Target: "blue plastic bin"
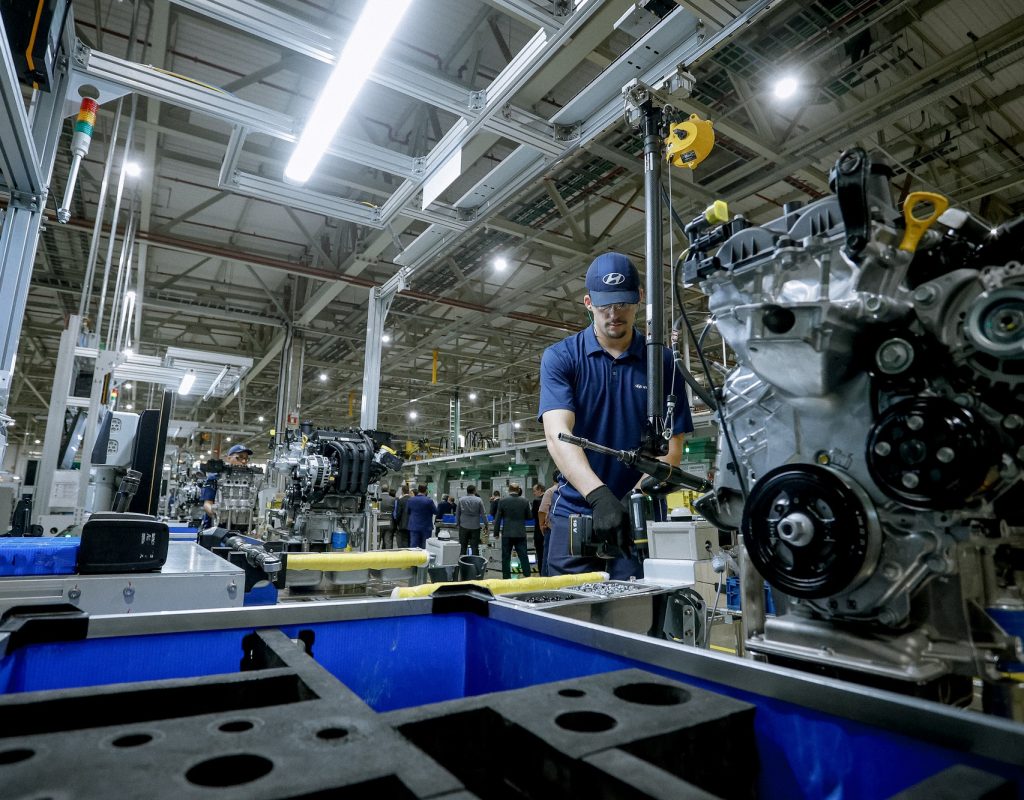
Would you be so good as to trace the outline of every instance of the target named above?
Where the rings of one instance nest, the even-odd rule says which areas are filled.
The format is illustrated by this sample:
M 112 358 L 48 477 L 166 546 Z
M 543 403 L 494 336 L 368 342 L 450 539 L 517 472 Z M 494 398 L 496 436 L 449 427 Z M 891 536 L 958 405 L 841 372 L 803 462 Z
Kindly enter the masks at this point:
M 0 537 L 0 576 L 21 576 L 75 574 L 76 565 L 80 539 L 75 538 Z

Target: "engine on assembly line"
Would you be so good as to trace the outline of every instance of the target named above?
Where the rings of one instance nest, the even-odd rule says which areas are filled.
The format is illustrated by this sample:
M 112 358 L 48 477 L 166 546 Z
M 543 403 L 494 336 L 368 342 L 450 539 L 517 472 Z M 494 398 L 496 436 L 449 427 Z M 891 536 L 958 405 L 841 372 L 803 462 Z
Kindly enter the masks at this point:
M 833 194 L 757 228 L 738 218 L 692 237 L 685 278 L 708 294 L 710 313 L 738 361 L 718 395 L 722 422 L 715 492 L 699 501 L 701 508 L 721 526 L 739 529 L 749 561 L 776 591 L 777 615 L 749 628 L 747 647 L 773 661 L 849 675 L 963 689 L 970 676 L 997 679 L 1001 669 L 1021 660 L 1019 632 L 1024 577 L 1024 219 L 992 228 L 933 194 L 914 193 L 900 211 L 892 201 L 888 168 L 858 148 L 843 153 L 831 175 Z M 761 592 L 760 577 L 744 576 L 744 600 Z
M 349 547 L 360 550 L 367 534 L 371 534 L 371 515 L 367 513 L 368 489 L 390 471 L 401 468 L 403 461 L 388 445 L 390 434 L 354 429 L 344 430 L 317 430 L 305 423 L 300 432 L 278 447 L 270 467 L 278 502 L 270 502 L 270 521 L 267 538 L 285 539 L 308 546 L 329 545 L 335 532 L 346 532 Z

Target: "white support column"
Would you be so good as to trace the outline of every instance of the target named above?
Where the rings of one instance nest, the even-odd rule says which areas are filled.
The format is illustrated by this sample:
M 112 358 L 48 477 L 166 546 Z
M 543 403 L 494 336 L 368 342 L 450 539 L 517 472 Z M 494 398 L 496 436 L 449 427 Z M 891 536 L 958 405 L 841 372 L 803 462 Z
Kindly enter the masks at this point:
M 85 521 L 85 513 L 94 510 L 85 508 L 91 468 L 91 456 L 97 433 L 97 424 L 102 412 L 106 409 L 109 402 L 109 389 L 113 387 L 114 369 L 125 360 L 123 353 L 116 351 L 100 351 L 96 358 L 90 395 L 90 403 L 80 453 L 79 497 L 76 506 L 74 523 L 79 524 Z
M 55 373 L 52 387 L 47 421 L 43 443 L 42 455 L 37 472 L 37 479 L 32 521 L 36 524 L 42 515 L 50 513 L 50 497 L 54 472 L 57 468 L 63 434 L 65 413 L 70 394 L 76 347 L 80 333 L 81 319 L 78 315 L 72 315 L 69 319 L 68 326 L 61 334 Z
M 382 336 L 388 311 L 395 295 L 406 287 L 407 268 L 402 268 L 381 287 L 371 288 L 368 309 L 367 332 L 364 353 L 364 366 L 360 422 L 360 427 L 365 430 L 377 428 L 382 350 Z

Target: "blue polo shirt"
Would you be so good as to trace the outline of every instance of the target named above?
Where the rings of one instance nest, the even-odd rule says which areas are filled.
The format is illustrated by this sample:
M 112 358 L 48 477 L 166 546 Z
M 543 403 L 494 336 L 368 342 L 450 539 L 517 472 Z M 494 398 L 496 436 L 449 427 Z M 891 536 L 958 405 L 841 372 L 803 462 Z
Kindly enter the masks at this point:
M 646 341 L 635 328 L 630 348 L 616 359 L 602 348 L 591 325 L 585 330 L 547 348 L 541 360 L 539 418 L 548 410 L 567 410 L 576 414 L 572 434 L 615 449 L 633 450 L 642 444 L 647 414 Z M 584 450 L 593 471 L 619 497 L 624 497 L 638 481 L 642 473 L 611 456 Z M 693 430 L 691 415 L 686 400 L 685 383 L 680 372 L 676 369 L 671 351 L 665 347 L 663 388 L 666 396 L 673 392 L 677 398 L 672 425 L 673 436 Z M 557 516 L 590 512 L 590 506 L 572 485 L 564 483 L 556 493 L 551 514 Z

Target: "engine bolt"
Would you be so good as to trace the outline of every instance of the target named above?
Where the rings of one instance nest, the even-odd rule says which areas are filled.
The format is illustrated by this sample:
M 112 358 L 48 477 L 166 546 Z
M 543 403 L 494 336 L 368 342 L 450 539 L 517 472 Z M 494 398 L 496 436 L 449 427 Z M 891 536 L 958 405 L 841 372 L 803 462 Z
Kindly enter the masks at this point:
M 1004 429 L 1012 431 L 1021 428 L 1024 423 L 1024 418 L 1016 414 L 1009 414 L 1004 419 L 1002 423 Z
M 913 473 L 904 473 L 902 480 L 902 484 L 907 488 L 912 489 L 917 487 L 919 483 L 919 479 L 917 475 Z
M 921 430 L 924 426 L 924 421 L 919 415 L 912 415 L 907 418 L 906 422 L 908 429 L 916 431 Z
M 876 355 L 876 362 L 881 370 L 888 374 L 896 374 L 902 372 L 908 368 L 914 359 L 914 352 L 912 346 L 903 339 L 895 338 L 886 341 L 879 348 Z
M 936 456 L 939 461 L 946 464 L 950 463 L 955 458 L 955 451 L 951 448 L 945 446 L 938 449 Z
M 922 285 L 916 289 L 913 295 L 914 301 L 923 305 L 929 305 L 934 302 L 937 297 L 938 292 L 935 287 L 927 285 Z
M 876 443 L 873 449 L 876 454 L 880 456 L 888 456 L 891 452 L 891 445 L 887 442 L 881 441 Z

